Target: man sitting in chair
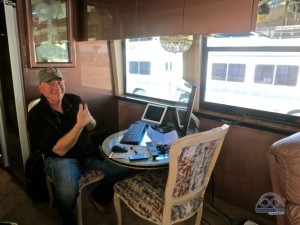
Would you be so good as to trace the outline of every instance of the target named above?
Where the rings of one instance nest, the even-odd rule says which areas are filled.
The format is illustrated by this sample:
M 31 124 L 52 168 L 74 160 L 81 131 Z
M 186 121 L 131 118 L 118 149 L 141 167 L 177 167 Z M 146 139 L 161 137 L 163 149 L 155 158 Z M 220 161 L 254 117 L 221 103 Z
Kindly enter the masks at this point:
M 40 150 L 45 155 L 44 164 L 46 173 L 51 179 L 55 189 L 56 205 L 64 225 L 77 225 L 76 218 L 73 212 L 79 192 L 79 186 L 78 181 L 85 170 L 100 170 L 105 174 L 105 178 L 100 184 L 92 193 L 89 198 L 101 215 L 109 214 L 107 206 L 113 198 L 113 186 L 115 182 L 122 179 L 127 175 L 128 171 L 124 168 L 112 163 L 108 159 L 103 159 L 98 147 L 94 145 L 88 132 L 96 126 L 96 122 L 90 113 L 87 104 L 83 104 L 79 96 L 72 94 L 65 94 L 65 82 L 62 73 L 56 68 L 46 68 L 40 70 L 38 74 L 38 87 L 41 93 L 40 102 L 29 111 L 27 122 L 32 148 Z

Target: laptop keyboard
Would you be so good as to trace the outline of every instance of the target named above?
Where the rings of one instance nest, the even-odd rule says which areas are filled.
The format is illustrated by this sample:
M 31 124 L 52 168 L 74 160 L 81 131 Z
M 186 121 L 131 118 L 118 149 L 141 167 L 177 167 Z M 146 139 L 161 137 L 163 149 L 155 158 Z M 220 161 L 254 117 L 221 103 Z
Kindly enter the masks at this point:
M 146 123 L 134 123 L 132 124 L 131 124 L 127 131 L 124 134 L 120 142 L 120 143 L 125 144 L 127 144 L 138 145 L 142 139 L 144 134 L 146 130 Z

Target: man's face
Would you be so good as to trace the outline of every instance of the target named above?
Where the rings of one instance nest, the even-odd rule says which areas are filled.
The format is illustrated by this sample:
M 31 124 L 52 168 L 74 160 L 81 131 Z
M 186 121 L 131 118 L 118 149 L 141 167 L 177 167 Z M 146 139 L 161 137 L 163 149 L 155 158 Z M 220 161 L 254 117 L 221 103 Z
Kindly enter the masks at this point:
M 64 94 L 65 94 L 65 87 L 64 80 L 59 78 L 55 78 L 46 83 L 45 82 L 41 82 L 38 86 L 38 87 L 40 91 L 47 99 L 50 103 L 56 103 L 61 102 L 62 99 Z

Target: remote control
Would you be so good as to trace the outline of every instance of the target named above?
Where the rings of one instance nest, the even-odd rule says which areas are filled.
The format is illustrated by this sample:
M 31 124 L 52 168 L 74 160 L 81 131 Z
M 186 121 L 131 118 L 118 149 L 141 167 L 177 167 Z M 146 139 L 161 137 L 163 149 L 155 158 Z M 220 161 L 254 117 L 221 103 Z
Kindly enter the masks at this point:
M 159 154 L 157 150 L 155 144 L 154 146 L 153 142 L 146 142 L 146 144 L 148 148 L 149 152 L 151 155 L 153 160 L 155 160 L 158 155 L 159 157 Z
M 142 153 L 140 154 L 135 154 L 129 155 L 129 160 L 132 161 L 143 160 L 148 159 L 149 155 L 148 157 L 148 154 Z

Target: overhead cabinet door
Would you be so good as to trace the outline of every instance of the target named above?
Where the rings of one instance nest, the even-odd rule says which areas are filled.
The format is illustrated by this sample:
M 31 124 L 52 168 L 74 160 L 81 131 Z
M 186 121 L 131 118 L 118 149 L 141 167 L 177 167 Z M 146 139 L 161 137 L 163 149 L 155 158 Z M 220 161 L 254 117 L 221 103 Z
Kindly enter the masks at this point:
M 218 0 L 214 1 L 208 0 L 185 0 L 184 19 L 183 24 L 183 34 L 201 34 L 224 33 L 241 33 L 253 31 L 252 27 L 253 5 L 256 0 Z

